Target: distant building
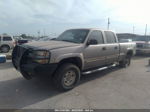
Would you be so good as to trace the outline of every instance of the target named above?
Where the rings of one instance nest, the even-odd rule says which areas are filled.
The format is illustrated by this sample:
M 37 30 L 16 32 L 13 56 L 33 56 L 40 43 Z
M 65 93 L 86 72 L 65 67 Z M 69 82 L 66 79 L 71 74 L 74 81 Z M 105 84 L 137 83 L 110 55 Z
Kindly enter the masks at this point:
M 117 36 L 119 40 L 122 39 L 132 39 L 132 41 L 150 41 L 150 36 L 139 35 L 135 34 L 127 33 L 118 33 Z

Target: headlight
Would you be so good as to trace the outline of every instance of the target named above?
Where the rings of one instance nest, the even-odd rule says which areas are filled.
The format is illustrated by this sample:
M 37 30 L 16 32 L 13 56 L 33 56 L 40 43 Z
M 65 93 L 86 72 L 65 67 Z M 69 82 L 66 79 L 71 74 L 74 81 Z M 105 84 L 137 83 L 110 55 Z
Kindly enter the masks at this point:
M 50 59 L 35 59 L 34 62 L 41 64 L 48 64 L 49 60 Z
M 29 53 L 29 57 L 31 57 L 33 61 L 34 62 L 42 64 L 46 64 L 49 63 L 50 55 L 49 51 L 43 50 L 34 50 L 36 51 L 32 51 Z
M 40 58 L 49 58 L 49 56 L 50 56 L 48 51 L 34 51 L 33 53 L 35 57 Z

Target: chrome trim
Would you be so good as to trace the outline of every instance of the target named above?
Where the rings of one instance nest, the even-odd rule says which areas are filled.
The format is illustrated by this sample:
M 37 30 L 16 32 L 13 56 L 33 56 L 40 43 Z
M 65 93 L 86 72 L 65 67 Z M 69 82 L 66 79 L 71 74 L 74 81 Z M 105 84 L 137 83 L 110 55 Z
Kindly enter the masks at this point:
M 95 58 L 89 58 L 86 60 L 84 61 L 87 63 L 98 61 L 108 59 L 115 58 L 119 57 L 119 54 L 115 55 L 113 55 L 104 57 L 100 57 L 99 59 L 99 57 Z M 123 53 L 123 55 L 124 55 L 124 54 Z
M 87 63 L 93 62 L 101 60 L 105 60 L 105 57 L 99 57 L 97 58 L 89 58 L 86 60 L 84 61 Z

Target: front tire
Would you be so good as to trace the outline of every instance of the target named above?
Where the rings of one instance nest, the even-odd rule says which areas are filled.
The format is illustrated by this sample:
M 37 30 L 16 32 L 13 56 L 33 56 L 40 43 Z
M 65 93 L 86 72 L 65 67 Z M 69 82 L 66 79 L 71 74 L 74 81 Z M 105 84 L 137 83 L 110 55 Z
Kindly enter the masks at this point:
M 54 86 L 58 87 L 56 88 L 63 91 L 66 91 L 74 88 L 78 83 L 80 79 L 80 70 L 76 65 L 69 63 L 65 64 L 64 64 L 59 67 L 56 71 L 56 73 L 55 73 L 53 78 Z
M 27 72 L 21 71 L 22 76 L 27 80 L 33 79 L 31 77 Z
M 119 66 L 125 68 L 129 66 L 130 66 L 131 62 L 131 56 L 127 56 L 124 58 L 125 59 L 119 62 Z
M 1 52 L 6 53 L 8 53 L 10 49 L 10 47 L 5 45 L 6 46 L 3 46 L 0 48 Z

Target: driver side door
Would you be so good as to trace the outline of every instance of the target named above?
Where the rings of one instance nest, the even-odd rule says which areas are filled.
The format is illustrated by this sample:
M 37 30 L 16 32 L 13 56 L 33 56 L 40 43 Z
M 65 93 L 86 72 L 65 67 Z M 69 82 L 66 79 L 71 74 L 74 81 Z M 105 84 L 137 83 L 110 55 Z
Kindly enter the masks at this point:
M 88 42 L 91 40 L 95 40 L 93 41 L 98 43 L 94 43 L 86 46 L 86 47 L 83 54 L 84 54 L 84 60 L 85 58 L 84 65 L 85 65 L 84 70 L 92 69 L 93 68 L 97 68 L 102 66 L 105 65 L 106 62 L 105 57 L 106 52 L 105 49 L 104 38 L 102 32 L 97 30 L 95 30 L 91 32 L 89 36 Z

